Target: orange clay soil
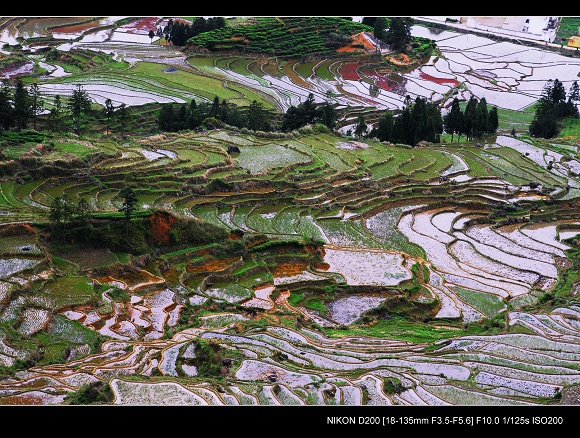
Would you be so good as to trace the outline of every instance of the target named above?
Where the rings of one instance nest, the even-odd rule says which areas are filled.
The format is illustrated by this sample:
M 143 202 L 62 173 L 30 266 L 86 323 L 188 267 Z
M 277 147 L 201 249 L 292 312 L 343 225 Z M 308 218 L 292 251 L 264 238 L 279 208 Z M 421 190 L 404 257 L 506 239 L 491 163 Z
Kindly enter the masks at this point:
M 208 261 L 200 265 L 192 266 L 188 265 L 185 272 L 192 273 L 219 272 L 224 270 L 234 262 L 239 260 L 239 257 L 231 257 L 229 258 L 220 259 L 212 260 Z
M 276 266 L 272 271 L 272 275 L 277 278 L 290 277 L 303 273 L 307 268 L 307 263 L 301 263 L 293 262 L 291 263 L 281 263 Z
M 405 66 L 409 64 L 410 63 L 410 59 L 406 54 L 400 53 L 399 54 L 392 56 L 388 57 L 387 59 L 392 63 L 398 66 Z
M 366 38 L 364 36 L 361 32 L 353 36 L 353 41 L 348 45 L 337 49 L 337 52 L 342 53 L 354 52 L 361 51 L 360 47 L 354 47 L 362 45 L 367 50 L 375 50 L 375 46 Z

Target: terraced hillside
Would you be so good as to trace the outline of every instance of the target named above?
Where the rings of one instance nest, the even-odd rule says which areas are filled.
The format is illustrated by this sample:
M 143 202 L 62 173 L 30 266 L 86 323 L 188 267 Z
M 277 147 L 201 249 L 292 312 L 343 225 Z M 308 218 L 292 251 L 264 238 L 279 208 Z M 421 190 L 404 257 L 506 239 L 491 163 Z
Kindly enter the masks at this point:
M 578 404 L 580 304 L 578 299 L 580 162 L 577 136 L 540 140 L 524 134 L 546 81 L 557 76 L 567 88 L 579 77 L 576 57 L 479 36 L 414 26 L 412 34 L 437 41 L 438 54 L 414 69 L 387 51 L 379 64 L 365 31 L 353 35 L 353 42 L 315 60 L 305 57 L 285 60 L 279 50 L 285 39 L 275 34 L 273 52 L 254 57 L 233 52 L 226 46 L 240 43 L 239 33 L 220 37 L 221 50 L 210 53 L 179 50 L 148 37 L 150 27 L 165 24 L 165 17 L 0 17 L 1 78 L 21 76 L 37 83 L 48 104 L 81 84 L 96 106 L 111 98 L 115 106 L 213 101 L 214 97 L 244 107 L 257 100 L 272 112 L 287 110 L 313 92 L 317 102 L 332 101 L 344 117 L 337 132 L 310 126 L 290 133 L 216 130 L 158 133 L 138 108 L 132 133 L 39 134 L 24 142 L 3 141 L 0 168 L 0 405 L 28 405 L 347 406 L 509 406 L 530 407 Z M 401 108 L 407 95 L 425 97 L 444 106 L 455 96 L 467 101 L 473 94 L 500 109 L 500 133 L 471 143 L 422 144 L 412 147 L 345 135 L 357 115 Z M 136 209 L 126 216 L 121 211 L 127 186 L 136 196 Z M 213 40 L 206 34 L 197 41 L 208 50 Z
M 522 136 L 497 135 L 478 145 L 458 143 L 405 147 L 302 129 L 299 134 L 276 138 L 219 130 L 135 137 L 122 141 L 51 138 L 52 148 L 38 148 L 39 163 L 33 178 L 7 178 L 1 182 L 0 363 L 0 404 L 58 405 L 72 402 L 82 395 L 100 393 L 105 403 L 123 405 L 537 405 L 567 403 L 580 380 L 578 276 L 578 145 L 565 140 L 543 141 Z M 86 199 L 89 215 L 57 223 L 51 213 L 55 199 L 66 197 L 73 206 Z M 137 210 L 128 223 L 119 212 L 124 186 L 132 187 L 138 199 Z M 122 247 L 126 226 L 133 242 L 148 242 L 147 246 Z M 106 239 L 107 231 L 119 233 L 117 242 Z M 230 146 L 237 146 L 241 152 L 227 152 Z

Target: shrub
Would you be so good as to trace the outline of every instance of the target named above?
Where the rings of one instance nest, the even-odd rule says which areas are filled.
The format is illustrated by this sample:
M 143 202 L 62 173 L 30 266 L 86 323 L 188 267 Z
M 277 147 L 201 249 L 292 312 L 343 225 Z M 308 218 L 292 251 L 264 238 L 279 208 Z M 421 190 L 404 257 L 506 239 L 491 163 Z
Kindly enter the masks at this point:
M 96 381 L 89 384 L 83 384 L 78 391 L 70 393 L 65 396 L 65 402 L 70 405 L 80 405 L 103 404 L 108 404 L 114 400 L 114 396 L 110 386 L 108 383 L 104 383 L 100 381 Z

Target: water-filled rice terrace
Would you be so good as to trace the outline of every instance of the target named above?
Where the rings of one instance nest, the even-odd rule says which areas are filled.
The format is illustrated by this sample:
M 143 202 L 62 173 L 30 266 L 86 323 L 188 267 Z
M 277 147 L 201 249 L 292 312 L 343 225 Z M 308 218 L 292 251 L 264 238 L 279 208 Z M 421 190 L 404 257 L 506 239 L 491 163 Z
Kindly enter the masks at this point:
M 577 211 L 579 165 L 576 145 L 500 134 L 477 145 L 459 143 L 411 147 L 345 138 L 321 132 L 274 138 L 215 130 L 127 139 L 124 143 L 54 139 L 54 149 L 41 155 L 46 167 L 85 156 L 84 164 L 55 176 L 4 180 L 0 185 L 1 229 L 18 229 L 18 233 L 3 232 L 0 242 L 0 366 L 9 367 L 31 360 L 36 364 L 0 381 L 0 404 L 62 405 L 67 395 L 95 382 L 108 382 L 117 405 L 537 405 L 560 403 L 579 381 L 580 305 L 576 297 L 575 236 L 580 227 Z M 46 243 L 37 227 L 47 221 L 52 200 L 65 195 L 74 203 L 86 199 L 94 216 L 116 213 L 121 204 L 120 189 L 127 183 L 136 189 L 139 209 L 153 212 L 151 233 L 161 235 L 178 218 L 189 218 L 224 230 L 222 241 L 158 251 L 148 259 L 105 247 Z M 237 146 L 240 152 L 227 153 L 230 146 Z
M 162 44 L 148 36 L 149 29 L 167 25 L 167 18 L 161 17 L 28 17 L 0 17 L 0 47 L 20 45 L 29 53 L 21 58 L 0 48 L 0 60 L 18 60 L 0 68 L 0 79 L 32 74 L 38 77 L 39 88 L 47 102 L 52 102 L 55 95 L 68 96 L 80 84 L 93 101 L 102 105 L 109 98 L 114 105 L 140 106 L 149 103 L 187 103 L 193 100 L 211 102 L 214 98 L 241 106 L 248 106 L 255 100 L 268 109 L 283 111 L 298 105 L 312 93 L 316 102 L 330 102 L 344 113 L 338 127 L 343 133 L 354 127 L 359 114 L 364 114 L 369 122 L 379 111 L 403 109 L 406 96 L 426 98 L 448 108 L 455 97 L 465 101 L 474 96 L 501 110 L 529 113 L 529 108 L 539 99 L 548 80 L 558 78 L 568 91 L 578 77 L 579 63 L 575 57 L 537 47 L 496 40 L 474 34 L 438 30 L 419 25 L 412 26 L 412 36 L 435 40 L 438 52 L 421 64 L 404 65 L 386 50 L 383 54 L 387 62 L 379 62 L 372 54 L 375 50 L 369 31 L 353 35 L 354 43 L 336 50 L 342 57 L 326 56 L 316 60 L 221 52 L 200 53 Z M 47 48 L 58 49 L 59 57 L 47 57 Z M 521 128 L 521 121 L 510 121 L 508 128 Z

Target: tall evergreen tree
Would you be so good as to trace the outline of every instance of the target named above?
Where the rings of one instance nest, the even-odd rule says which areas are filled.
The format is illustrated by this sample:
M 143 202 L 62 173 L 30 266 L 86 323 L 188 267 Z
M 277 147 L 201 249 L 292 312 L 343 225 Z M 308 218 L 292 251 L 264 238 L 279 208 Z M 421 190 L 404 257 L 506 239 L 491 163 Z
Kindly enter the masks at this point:
M 185 45 L 189 35 L 191 34 L 190 29 L 190 25 L 188 24 L 182 23 L 178 21 L 174 23 L 172 28 L 170 37 L 172 42 L 175 46 L 183 46 Z
M 176 116 L 176 111 L 174 103 L 170 103 L 162 106 L 159 112 L 158 121 L 158 125 L 160 130 L 170 132 L 174 131 Z
M 389 28 L 384 33 L 383 41 L 391 46 L 393 50 L 403 53 L 406 53 L 408 45 L 412 42 L 411 28 L 415 21 L 410 17 L 389 17 Z
M 574 81 L 571 86 L 569 92 L 568 96 L 569 100 L 571 100 L 575 102 L 580 102 L 580 89 L 579 85 L 577 81 Z
M 8 80 L 4 79 L 0 88 L 0 132 L 3 130 L 8 130 L 12 127 L 14 123 L 14 119 L 12 106 L 11 102 L 12 98 L 12 89 Z
M 36 131 L 37 125 L 37 120 L 38 116 L 44 111 L 44 100 L 41 95 L 38 85 L 34 83 L 29 87 L 30 105 L 31 115 L 33 118 L 33 126 Z
M 412 116 L 411 107 L 407 106 L 398 118 L 401 122 L 401 130 L 403 137 L 399 142 L 409 145 L 414 146 L 414 141 L 415 137 L 412 122 Z
M 489 112 L 488 115 L 488 132 L 492 133 L 496 132 L 499 126 L 499 121 L 498 110 L 496 106 L 493 106 Z
M 392 112 L 388 111 L 379 118 L 378 122 L 378 126 L 373 134 L 376 137 L 381 141 L 385 141 L 392 142 L 392 136 L 394 125 L 394 117 Z
M 474 136 L 479 138 L 485 133 L 489 132 L 488 119 L 488 112 L 487 105 L 485 97 L 482 97 L 478 102 L 476 106 L 475 113 L 474 126 L 473 128 Z
M 73 120 L 73 124 L 76 134 L 80 136 L 81 134 L 82 121 L 91 108 L 91 101 L 87 92 L 83 88 L 79 83 L 76 87 L 71 96 L 68 97 L 67 105 L 71 113 Z
M 320 108 L 320 119 L 322 123 L 330 129 L 334 130 L 336 126 L 338 117 L 336 110 L 329 102 L 325 102 Z
M 426 102 L 427 115 L 430 125 L 429 130 L 429 134 L 430 138 L 426 138 L 425 140 L 435 143 L 440 143 L 440 136 L 443 132 L 443 120 L 440 109 L 438 105 L 432 102 Z
M 405 143 L 405 136 L 403 126 L 403 113 L 406 111 L 408 115 L 408 110 L 403 110 L 405 111 L 398 116 L 399 117 L 394 118 L 393 128 L 391 132 L 391 142 L 396 144 L 397 143 Z
M 253 100 L 248 109 L 247 116 L 247 127 L 252 130 L 268 130 L 267 127 L 268 124 L 266 114 L 264 111 L 263 104 Z
M 377 17 L 362 17 L 361 23 L 367 25 L 371 27 L 374 27 L 375 23 L 376 23 Z
M 212 107 L 211 105 L 211 110 L 209 116 L 211 117 L 218 118 L 220 113 L 220 104 L 219 97 L 216 95 L 213 100 Z
M 573 117 L 579 117 L 579 112 L 578 105 L 580 102 L 580 89 L 577 81 L 574 81 L 570 88 L 568 95 L 568 99 L 567 103 L 569 108 L 568 113 Z
M 554 106 L 546 103 L 538 105 L 533 119 L 530 125 L 529 130 L 530 135 L 535 137 L 550 138 L 554 137 L 558 132 L 558 116 Z
M 27 128 L 29 118 L 31 117 L 31 103 L 28 91 L 24 86 L 21 78 L 19 76 L 16 80 L 13 102 L 13 112 L 16 128 L 19 131 Z
M 167 25 L 163 28 L 163 36 L 164 34 L 166 44 L 169 44 L 171 41 L 171 33 L 173 29 L 173 25 L 174 23 L 172 18 L 171 17 L 168 21 Z
M 115 109 L 111 99 L 107 98 L 105 102 L 104 113 L 107 119 L 107 133 L 109 133 L 111 129 L 111 119 L 113 115 Z
M 387 19 L 384 17 L 378 17 L 375 19 L 374 26 L 374 37 L 381 41 L 384 39 L 386 30 L 387 28 Z
M 463 116 L 460 107 L 459 98 L 455 97 L 452 102 L 451 107 L 449 111 L 445 116 L 444 121 L 445 131 L 451 135 L 451 140 L 453 142 L 454 134 L 458 134 L 458 142 L 460 137 L 460 133 L 462 132 Z
M 306 122 L 304 116 L 304 112 L 300 106 L 295 106 L 291 105 L 284 114 L 281 126 L 281 130 L 284 132 L 292 131 L 300 128 L 306 125 Z
M 50 110 L 48 117 L 47 125 L 49 130 L 53 132 L 61 132 L 63 127 L 63 116 L 64 118 L 60 95 L 56 95 L 54 101 L 53 106 Z
M 560 121 L 563 117 L 576 117 L 573 109 L 570 103 L 570 96 L 567 101 L 565 90 L 561 82 L 557 79 L 552 80 L 550 79 L 545 86 L 541 97 L 537 103 L 534 118 L 531 123 L 529 129 L 529 134 L 536 137 L 551 138 L 558 134 Z
M 133 190 L 130 186 L 126 185 L 119 193 L 122 201 L 122 205 L 119 209 L 119 211 L 123 212 L 125 218 L 126 226 L 127 242 L 129 239 L 129 225 L 131 218 L 132 214 L 136 208 L 138 200 L 137 196 Z
M 194 129 L 200 126 L 204 117 L 201 118 L 197 103 L 193 98 L 188 107 L 187 119 L 187 123 L 188 129 Z
M 468 102 L 464 111 L 463 117 L 463 121 L 462 130 L 466 137 L 468 141 L 473 139 L 475 127 L 476 120 L 477 100 L 474 96 L 471 96 Z
M 367 132 L 368 126 L 363 115 L 359 114 L 357 118 L 357 121 L 355 125 L 354 134 L 357 138 L 363 138 Z
M 425 99 L 419 96 L 417 96 L 411 110 L 411 124 L 413 132 L 412 142 L 408 144 L 415 146 L 419 141 L 424 140 L 428 137 L 429 125 L 427 117 L 427 113 Z
M 307 98 L 301 105 L 303 111 L 304 117 L 306 124 L 313 124 L 317 120 L 319 113 L 318 109 L 315 103 L 314 93 L 309 93 Z

